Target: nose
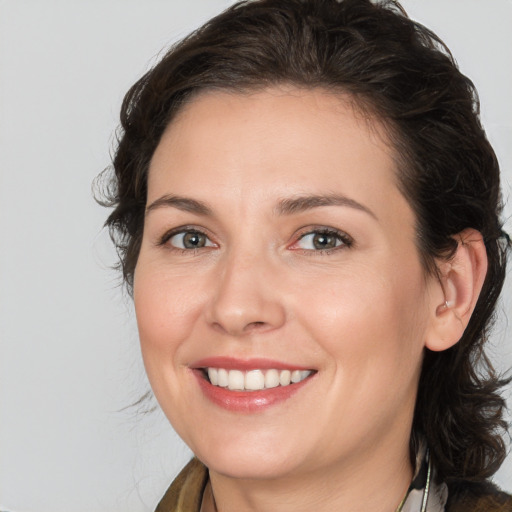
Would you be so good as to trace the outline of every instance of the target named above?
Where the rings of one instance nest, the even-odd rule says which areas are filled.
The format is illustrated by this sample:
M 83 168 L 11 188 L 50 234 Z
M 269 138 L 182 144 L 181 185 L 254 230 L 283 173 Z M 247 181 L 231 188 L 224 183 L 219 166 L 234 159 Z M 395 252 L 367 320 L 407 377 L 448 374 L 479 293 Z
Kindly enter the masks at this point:
M 214 328 L 232 336 L 241 336 L 259 332 L 271 331 L 280 327 L 284 324 L 286 315 L 285 308 L 280 296 L 278 282 L 277 270 L 262 256 L 231 254 L 222 265 L 215 277 L 206 314 L 208 323 Z

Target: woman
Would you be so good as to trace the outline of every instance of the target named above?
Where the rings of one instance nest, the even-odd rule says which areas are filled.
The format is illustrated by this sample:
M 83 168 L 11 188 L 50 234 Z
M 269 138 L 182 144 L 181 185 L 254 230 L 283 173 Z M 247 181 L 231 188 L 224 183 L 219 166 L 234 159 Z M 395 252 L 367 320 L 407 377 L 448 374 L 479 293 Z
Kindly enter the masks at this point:
M 164 496 L 156 511 L 306 510 L 403 511 L 512 510 L 512 499 L 487 482 L 505 457 L 502 387 L 482 349 L 504 277 L 507 236 L 501 231 L 498 163 L 478 120 L 478 100 L 471 82 L 458 71 L 448 50 L 434 34 L 408 19 L 397 2 L 372 3 L 367 0 L 261 0 L 238 3 L 178 44 L 128 92 L 121 111 L 122 132 L 114 161 L 113 211 L 107 222 L 119 250 L 124 277 L 134 298 L 144 363 L 155 395 L 173 426 L 196 455 Z

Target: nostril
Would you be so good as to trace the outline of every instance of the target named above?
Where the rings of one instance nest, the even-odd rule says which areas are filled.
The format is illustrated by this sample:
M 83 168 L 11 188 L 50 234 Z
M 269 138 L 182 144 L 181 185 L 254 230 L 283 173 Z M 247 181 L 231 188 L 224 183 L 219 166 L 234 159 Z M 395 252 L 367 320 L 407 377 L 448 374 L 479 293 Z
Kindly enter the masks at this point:
M 258 321 L 256 322 L 252 322 L 246 325 L 245 330 L 257 329 L 261 328 L 265 326 L 265 322 Z

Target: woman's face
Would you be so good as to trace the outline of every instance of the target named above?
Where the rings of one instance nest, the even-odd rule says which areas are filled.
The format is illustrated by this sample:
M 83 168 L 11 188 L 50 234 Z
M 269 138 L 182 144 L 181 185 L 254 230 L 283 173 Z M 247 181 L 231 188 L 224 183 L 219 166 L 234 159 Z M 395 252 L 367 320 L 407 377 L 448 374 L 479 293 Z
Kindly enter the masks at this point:
M 216 92 L 203 93 L 186 106 L 165 132 L 150 165 L 144 234 L 134 282 L 134 298 L 145 366 L 156 397 L 175 429 L 201 460 L 216 472 L 239 477 L 275 477 L 323 470 L 398 453 L 406 456 L 423 349 L 434 307 L 431 291 L 437 282 L 424 274 L 415 244 L 415 216 L 396 185 L 395 164 L 381 125 L 365 121 L 352 107 L 347 98 L 320 91 L 277 88 L 247 95 Z M 215 384 L 207 379 L 208 368 Z

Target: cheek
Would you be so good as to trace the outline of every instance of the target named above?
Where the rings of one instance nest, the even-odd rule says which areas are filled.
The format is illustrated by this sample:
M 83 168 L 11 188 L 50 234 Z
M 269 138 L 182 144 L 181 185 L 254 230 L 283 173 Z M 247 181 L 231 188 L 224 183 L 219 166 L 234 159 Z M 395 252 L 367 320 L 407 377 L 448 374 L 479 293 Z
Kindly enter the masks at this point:
M 176 352 L 183 341 L 188 338 L 195 325 L 201 310 L 202 296 L 201 290 L 196 287 L 189 276 L 178 277 L 174 276 L 170 277 L 163 269 L 146 268 L 142 266 L 136 270 L 134 285 L 134 301 L 141 346 L 145 360 L 154 355 L 155 357 L 168 356 Z
M 420 268 L 405 269 L 392 264 L 386 265 L 380 264 L 347 272 L 323 281 L 328 284 L 320 288 L 311 282 L 310 292 L 300 306 L 303 311 L 296 315 L 307 323 L 307 328 L 326 351 L 332 354 L 334 360 L 345 367 L 348 365 L 379 368 L 379 371 L 393 370 L 402 365 L 418 365 L 422 354 L 427 315 L 427 308 L 425 298 L 425 286 Z M 372 268 L 380 270 L 372 272 Z
M 170 276 L 161 266 L 141 265 L 137 268 L 134 281 L 134 301 L 142 355 L 147 375 L 154 393 L 162 409 L 176 429 L 183 434 L 187 431 L 180 427 L 182 420 L 187 417 L 187 383 L 189 377 L 184 369 L 183 363 L 187 345 L 187 340 L 196 326 L 201 309 L 201 293 L 189 277 Z

